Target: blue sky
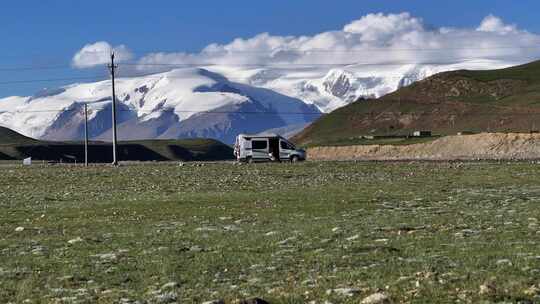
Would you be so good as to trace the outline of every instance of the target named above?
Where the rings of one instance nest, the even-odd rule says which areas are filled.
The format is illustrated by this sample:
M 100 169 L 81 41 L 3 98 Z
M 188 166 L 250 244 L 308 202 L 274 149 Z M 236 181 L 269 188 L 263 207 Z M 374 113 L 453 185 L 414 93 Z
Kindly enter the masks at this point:
M 274 35 L 312 35 L 326 31 L 341 29 L 345 25 L 369 13 L 392 13 L 409 12 L 412 16 L 423 19 L 426 25 L 436 27 L 458 27 L 475 28 L 489 13 L 498 16 L 508 24 L 516 24 L 519 28 L 535 33 L 540 33 L 540 21 L 534 13 L 540 9 L 540 2 L 527 0 L 521 1 L 476 1 L 372 0 L 346 0 L 322 1 L 318 0 L 226 1 L 219 0 L 207 1 L 106 1 L 102 0 L 84 1 L 4 1 L 0 8 L 0 33 L 2 40 L 0 51 L 0 96 L 29 95 L 44 87 L 54 87 L 73 82 L 69 80 L 43 83 L 1 84 L 18 80 L 103 76 L 105 72 L 101 68 L 78 70 L 67 67 L 62 69 L 15 71 L 9 68 L 69 65 L 74 54 L 86 44 L 98 41 L 107 41 L 114 45 L 126 44 L 138 58 L 152 51 L 179 52 L 196 52 L 210 43 L 227 43 L 238 37 L 248 38 L 267 31 Z

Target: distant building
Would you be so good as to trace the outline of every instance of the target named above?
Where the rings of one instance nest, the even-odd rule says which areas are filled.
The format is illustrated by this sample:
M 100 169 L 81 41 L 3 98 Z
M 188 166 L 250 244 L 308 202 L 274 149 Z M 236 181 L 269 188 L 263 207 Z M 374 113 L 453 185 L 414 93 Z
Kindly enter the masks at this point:
M 432 132 L 430 131 L 414 131 L 413 136 L 414 137 L 430 137 L 432 136 Z

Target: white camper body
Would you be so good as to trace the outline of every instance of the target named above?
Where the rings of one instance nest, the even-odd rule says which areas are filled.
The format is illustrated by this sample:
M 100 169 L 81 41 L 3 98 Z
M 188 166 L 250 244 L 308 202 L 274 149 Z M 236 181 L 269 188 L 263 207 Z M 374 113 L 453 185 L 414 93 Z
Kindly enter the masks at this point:
M 303 149 L 298 149 L 286 139 L 276 134 L 251 135 L 241 134 L 237 136 L 234 148 L 234 154 L 238 161 L 246 162 L 263 161 L 293 161 L 291 162 L 301 161 L 306 159 L 306 153 Z

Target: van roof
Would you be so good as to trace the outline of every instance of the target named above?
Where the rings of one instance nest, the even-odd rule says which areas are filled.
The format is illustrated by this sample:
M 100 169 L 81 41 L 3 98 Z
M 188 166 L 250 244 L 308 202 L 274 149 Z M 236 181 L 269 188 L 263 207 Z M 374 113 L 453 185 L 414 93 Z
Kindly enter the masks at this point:
M 274 133 L 260 133 L 258 134 L 239 134 L 238 137 L 244 137 L 257 138 L 278 137 L 282 137 L 281 135 Z

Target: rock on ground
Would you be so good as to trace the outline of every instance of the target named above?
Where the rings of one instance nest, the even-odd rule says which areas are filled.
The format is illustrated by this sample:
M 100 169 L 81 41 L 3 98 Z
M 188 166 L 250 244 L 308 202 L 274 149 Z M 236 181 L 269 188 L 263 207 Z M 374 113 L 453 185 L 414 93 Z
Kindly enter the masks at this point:
M 390 299 L 388 295 L 385 293 L 375 293 L 363 299 L 360 303 L 363 304 L 383 304 L 390 303 Z

